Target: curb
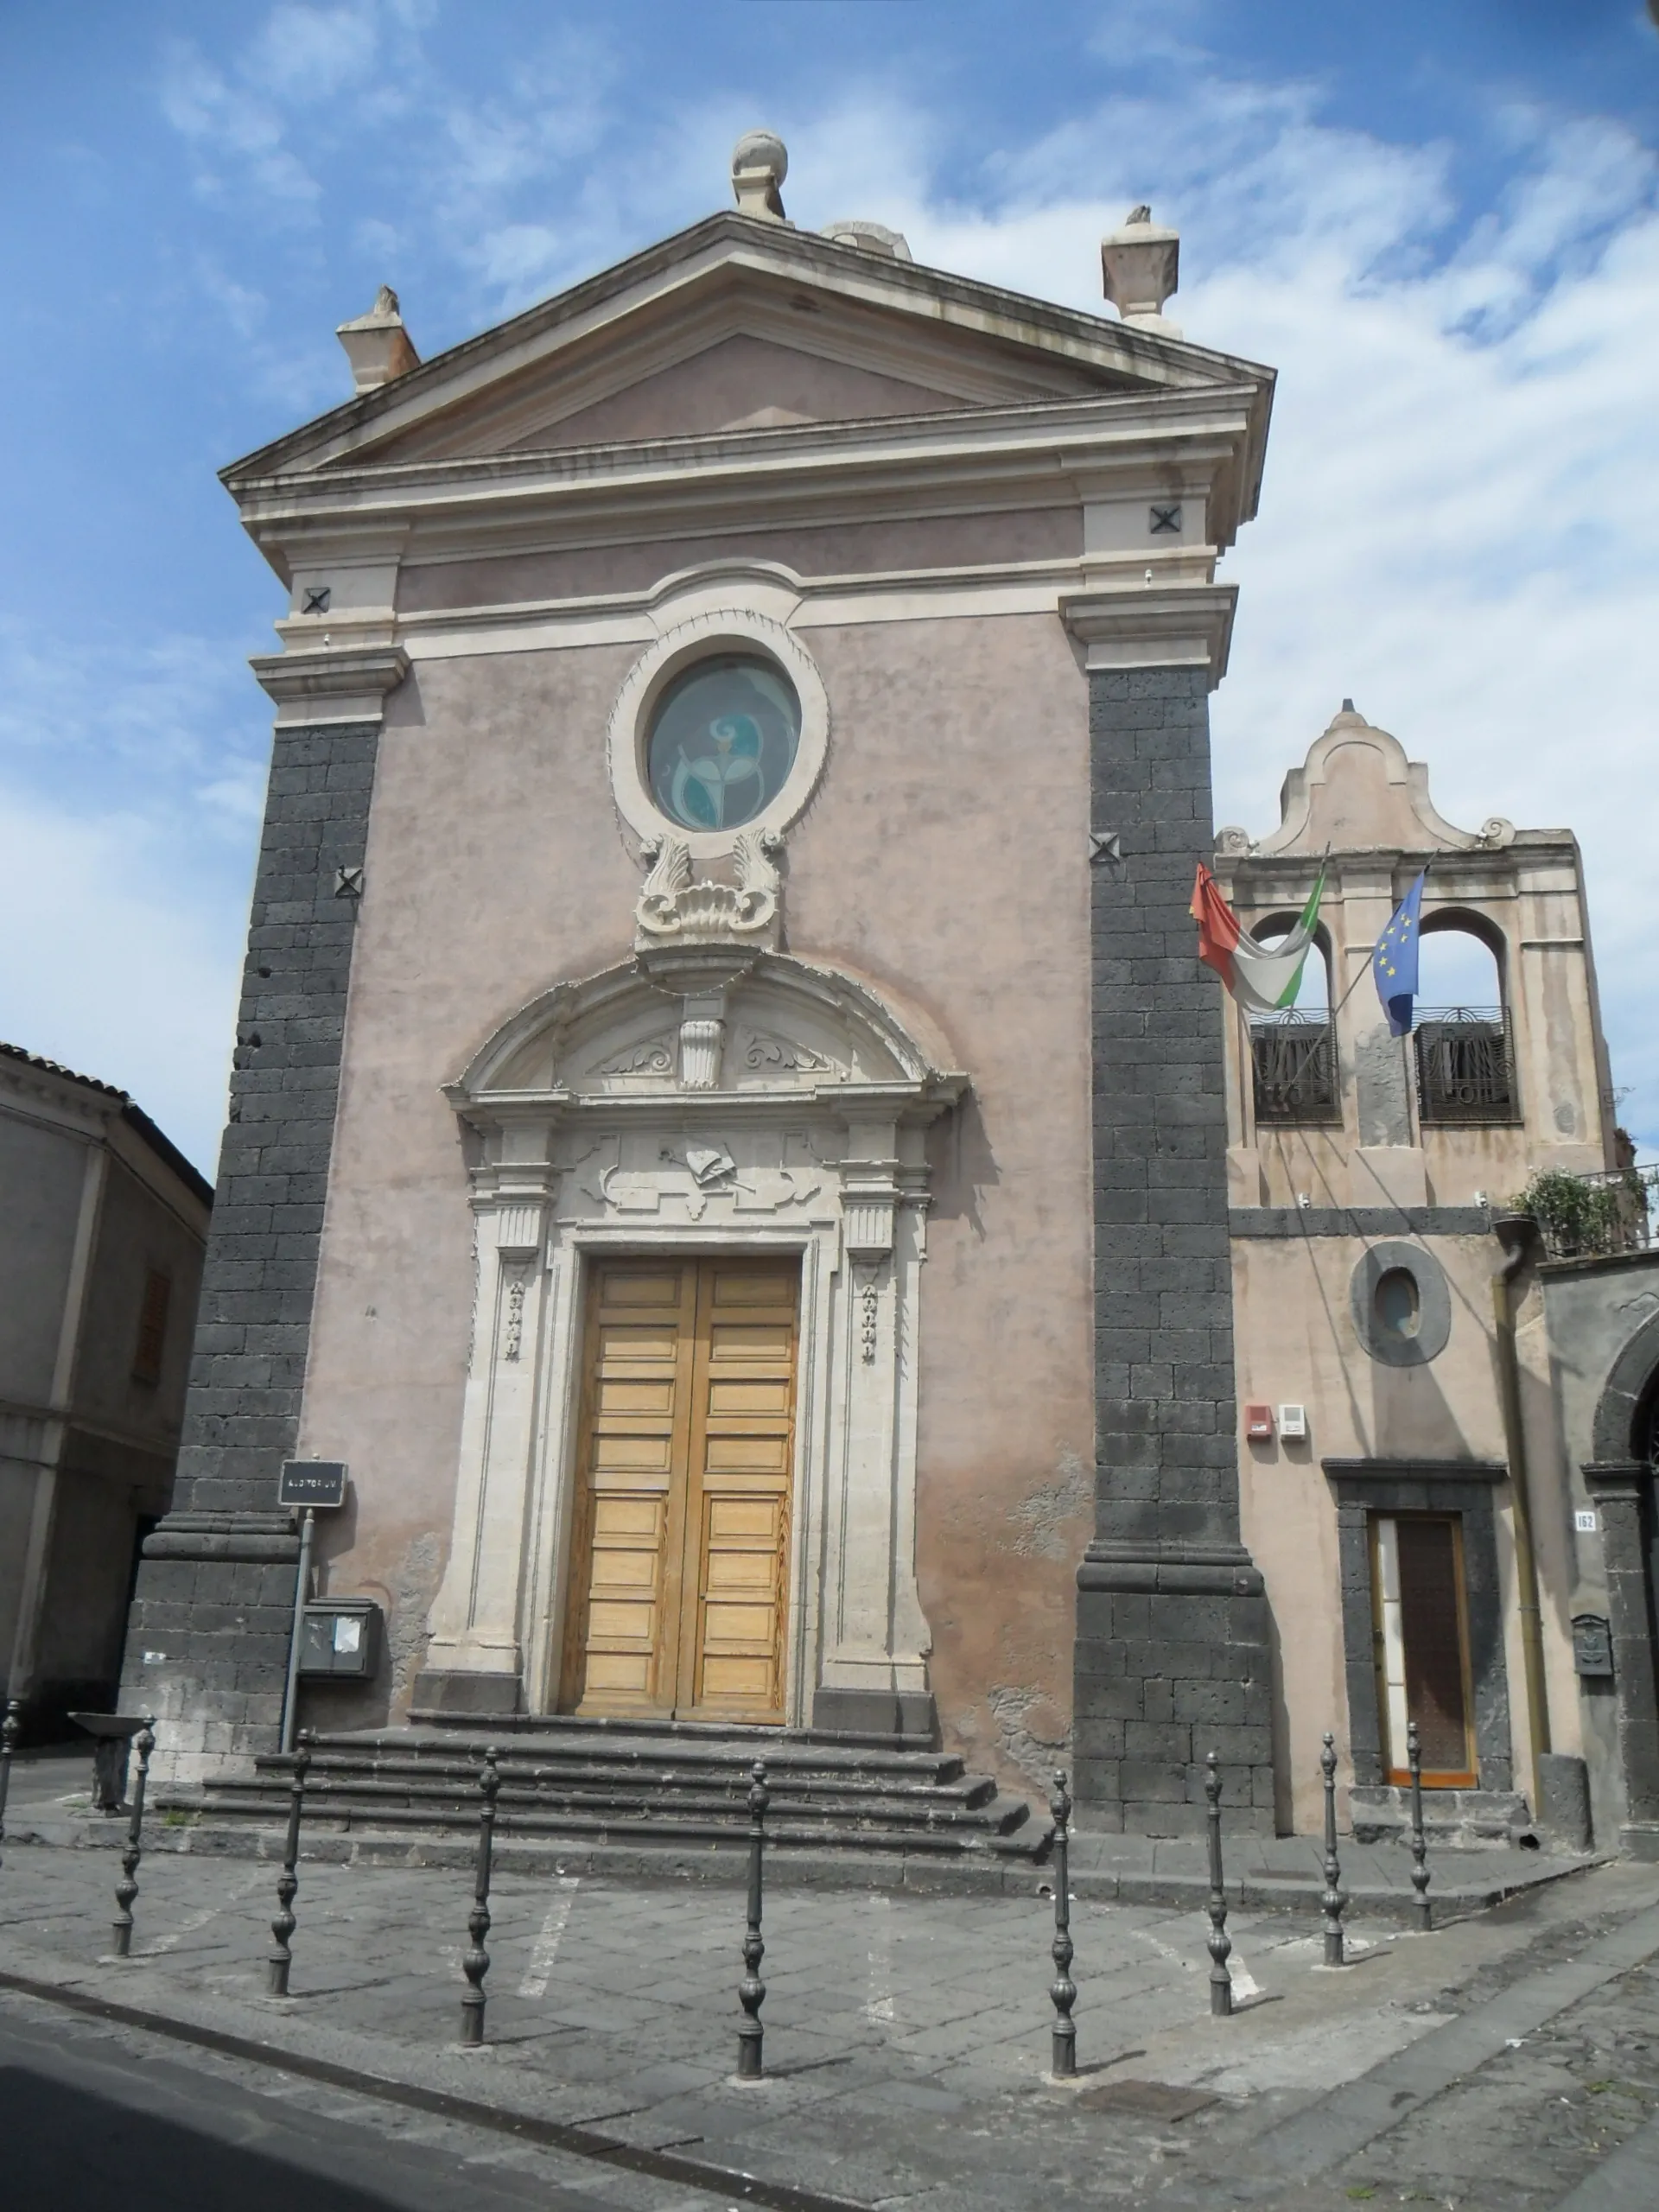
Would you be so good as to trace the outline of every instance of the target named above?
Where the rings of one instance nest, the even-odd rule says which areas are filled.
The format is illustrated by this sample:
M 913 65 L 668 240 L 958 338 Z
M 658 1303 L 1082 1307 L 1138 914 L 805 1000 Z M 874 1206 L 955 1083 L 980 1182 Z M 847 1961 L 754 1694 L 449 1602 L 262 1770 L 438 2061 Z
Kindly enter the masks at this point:
M 493 2104 L 360 2069 L 247 2037 L 0 1968 L 0 1987 L 86 2016 L 130 2027 L 280 2071 L 570 2153 L 596 2163 L 698 2188 L 775 2212 L 874 2212 L 867 2203 L 780 2181 L 770 2181 L 673 2151 L 633 2145 L 577 2122 L 562 2122 L 511 2106 Z

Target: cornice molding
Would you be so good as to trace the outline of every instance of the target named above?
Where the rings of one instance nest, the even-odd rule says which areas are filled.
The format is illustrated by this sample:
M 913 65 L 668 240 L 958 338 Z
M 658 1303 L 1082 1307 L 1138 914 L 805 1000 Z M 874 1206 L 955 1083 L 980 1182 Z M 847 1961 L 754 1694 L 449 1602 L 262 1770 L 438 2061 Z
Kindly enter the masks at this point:
M 1066 626 L 1085 648 L 1086 664 L 1090 670 L 1127 670 L 1187 666 L 1204 667 L 1212 690 L 1225 674 L 1236 598 L 1235 586 L 1205 583 L 1165 587 L 1142 586 L 1062 595 L 1058 607 Z
M 358 558 L 351 540 L 382 544 L 389 533 L 406 530 L 405 563 L 548 550 L 776 524 L 793 529 L 1028 506 L 1077 505 L 1108 497 L 1131 499 L 1177 476 L 1202 486 L 1211 543 L 1224 549 L 1237 533 L 1239 460 L 1250 428 L 1249 391 L 1211 388 L 713 434 L 462 459 L 353 467 L 240 480 L 232 485 L 245 525 L 280 575 L 310 561 L 313 543 L 327 556 Z
M 276 704 L 278 727 L 378 721 L 383 717 L 385 696 L 408 676 L 410 658 L 400 645 L 327 647 L 317 652 L 291 652 L 251 657 L 250 664 L 257 680 Z

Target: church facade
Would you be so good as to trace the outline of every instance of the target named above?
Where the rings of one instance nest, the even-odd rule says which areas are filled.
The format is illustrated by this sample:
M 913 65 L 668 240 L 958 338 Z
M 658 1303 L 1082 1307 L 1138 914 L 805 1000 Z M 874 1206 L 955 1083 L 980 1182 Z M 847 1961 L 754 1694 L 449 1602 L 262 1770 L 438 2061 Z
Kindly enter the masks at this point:
M 276 1743 L 298 1541 L 276 1485 L 286 1458 L 346 1462 L 347 1499 L 319 1534 L 321 1586 L 380 1607 L 385 1649 L 373 1681 L 304 1691 L 321 1726 L 556 1713 L 944 1744 L 1022 1783 L 1071 1764 L 1085 1821 L 1168 1834 L 1199 1817 L 1204 1756 L 1220 1753 L 1232 1817 L 1267 1831 L 1296 1821 L 1321 1729 L 1354 1735 L 1356 1781 L 1391 1788 L 1390 1693 L 1356 1642 L 1370 1517 L 1426 1510 L 1364 1465 L 1479 1458 L 1455 1504 L 1514 1644 L 1513 1555 L 1491 1377 L 1442 1424 L 1363 1415 L 1286 1269 L 1389 1272 L 1379 1222 L 1488 1302 L 1491 1198 L 1521 1179 L 1485 1141 L 1426 1146 L 1404 1077 L 1338 1025 L 1337 1122 L 1261 1125 L 1251 1041 L 1195 957 L 1193 868 L 1214 860 L 1248 920 L 1299 897 L 1337 786 L 1399 799 L 1341 873 L 1340 969 L 1425 836 L 1455 856 L 1459 898 L 1576 897 L 1576 856 L 1440 824 L 1397 746 L 1361 721 L 1309 760 L 1306 809 L 1261 845 L 1212 838 L 1206 697 L 1224 672 L 1235 599 L 1217 568 L 1259 496 L 1273 372 L 1188 342 L 1164 316 L 1177 247 L 1141 210 L 1102 249 L 1111 315 L 1086 315 L 921 267 L 876 224 L 804 232 L 784 218 L 782 148 L 754 133 L 734 161 L 736 207 L 423 364 L 389 294 L 343 332 L 357 397 L 225 473 L 244 521 L 289 594 L 278 652 L 255 662 L 277 721 L 226 1135 L 175 1509 L 145 1547 L 127 1691 L 162 1716 L 162 1773 L 189 1783 Z M 1607 1161 L 1593 1033 L 1539 988 L 1535 1043 L 1574 1169 Z M 1289 1482 L 1241 1432 L 1238 1386 L 1314 1409 Z M 1514 1792 L 1513 1714 L 1471 1687 L 1469 1791 Z M 1427 1262 L 1413 1278 L 1423 1314 L 1444 1303 Z M 1482 1351 L 1454 1338 L 1472 1393 Z

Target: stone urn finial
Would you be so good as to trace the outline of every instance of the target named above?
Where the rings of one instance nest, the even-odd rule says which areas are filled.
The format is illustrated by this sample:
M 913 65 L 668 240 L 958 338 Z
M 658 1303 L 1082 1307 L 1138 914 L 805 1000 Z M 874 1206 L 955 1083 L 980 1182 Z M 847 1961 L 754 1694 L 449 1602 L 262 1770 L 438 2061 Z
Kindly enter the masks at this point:
M 375 390 L 418 365 L 420 359 L 404 324 L 397 294 L 389 286 L 382 284 L 368 313 L 337 326 L 337 334 L 352 366 L 355 390 L 359 392 Z
M 782 140 L 769 130 L 759 129 L 746 132 L 737 142 L 732 158 L 733 188 L 740 212 L 763 219 L 780 221 L 786 220 L 780 188 L 788 171 L 788 154 Z
M 1128 325 L 1179 339 L 1182 328 L 1162 315 L 1164 304 L 1179 289 L 1179 232 L 1152 224 L 1149 207 L 1142 203 L 1132 210 L 1123 225 L 1102 240 L 1103 281 L 1105 297 L 1117 307 L 1122 321 Z

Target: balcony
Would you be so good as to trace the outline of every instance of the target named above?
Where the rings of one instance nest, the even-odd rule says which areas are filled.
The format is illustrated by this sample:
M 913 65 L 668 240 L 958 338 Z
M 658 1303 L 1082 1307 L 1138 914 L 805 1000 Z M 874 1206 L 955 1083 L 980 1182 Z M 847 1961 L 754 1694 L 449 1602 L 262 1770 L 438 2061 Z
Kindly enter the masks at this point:
M 1659 1170 L 1630 1168 L 1579 1174 L 1560 1170 L 1541 1170 L 1512 1203 L 1516 1211 L 1529 1215 L 1537 1225 L 1547 1254 L 1552 1260 L 1610 1256 L 1654 1249 L 1649 1205 L 1659 1181 Z
M 1328 1019 L 1313 1019 L 1293 1014 L 1253 1018 L 1250 1027 L 1255 1122 L 1259 1127 L 1337 1127 L 1341 1122 L 1339 1077 L 1334 1026 Z
M 1512 1030 L 1508 1009 L 1501 1007 L 1419 1007 L 1414 1033 L 1421 1123 L 1424 1126 L 1512 1126 L 1521 1120 L 1515 1071 Z

